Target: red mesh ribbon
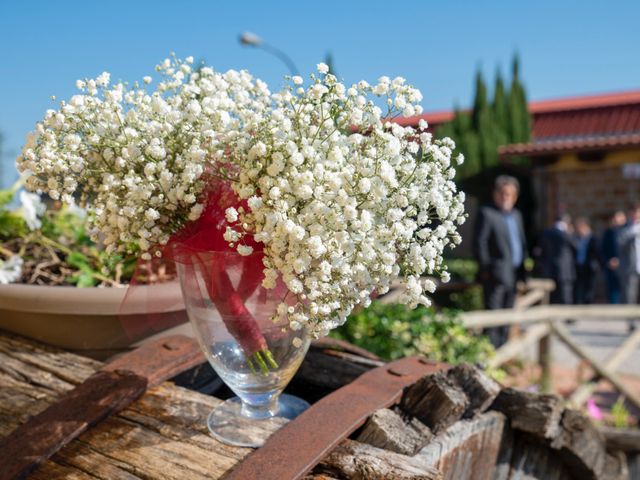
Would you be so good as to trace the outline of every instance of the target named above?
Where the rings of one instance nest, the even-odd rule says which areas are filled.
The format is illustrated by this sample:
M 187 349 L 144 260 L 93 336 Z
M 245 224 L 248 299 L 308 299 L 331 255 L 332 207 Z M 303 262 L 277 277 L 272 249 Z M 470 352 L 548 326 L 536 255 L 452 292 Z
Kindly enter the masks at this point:
M 262 246 L 249 235 L 245 235 L 242 240 L 243 244 L 253 247 L 254 253 L 248 256 L 240 256 L 223 237 L 228 224 L 225 218 L 225 209 L 232 207 L 247 206 L 240 201 L 227 183 L 220 181 L 214 181 L 209 183 L 204 210 L 199 219 L 186 225 L 182 230 L 173 235 L 165 247 L 161 249 L 162 257 L 154 262 L 174 262 L 182 265 L 184 273 L 187 277 L 183 282 L 186 288 L 196 285 L 196 269 L 200 271 L 206 287 L 206 294 L 218 310 L 229 332 L 243 348 L 247 357 L 268 347 L 254 318 L 245 305 L 245 300 L 255 292 L 263 280 Z M 174 310 L 161 298 L 148 298 L 148 287 L 143 293 L 139 279 L 139 267 L 130 285 L 121 309 L 121 317 L 124 329 L 131 338 L 138 338 L 186 321 L 183 310 L 171 314 L 167 310 Z M 140 297 L 145 295 L 149 313 L 143 318 L 133 318 L 129 313 L 135 306 L 146 301 Z M 227 272 L 228 262 L 233 262 L 234 268 L 241 268 L 242 275 L 235 289 Z M 188 294 L 204 307 L 206 303 L 199 288 L 194 288 Z

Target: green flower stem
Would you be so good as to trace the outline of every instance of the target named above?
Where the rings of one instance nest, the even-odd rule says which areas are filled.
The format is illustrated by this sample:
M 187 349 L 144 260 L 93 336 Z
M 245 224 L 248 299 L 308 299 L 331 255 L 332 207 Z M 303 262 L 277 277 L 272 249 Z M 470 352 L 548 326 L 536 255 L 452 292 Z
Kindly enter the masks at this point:
M 45 236 L 34 237 L 34 241 L 44 246 L 49 246 L 57 249 L 61 251 L 67 255 L 71 255 L 73 253 L 71 249 Z
M 275 369 L 279 367 L 272 354 L 269 349 L 263 349 L 262 353 L 270 367 L 274 369 Z
M 263 349 L 263 350 L 256 352 L 247 358 L 247 363 L 252 373 L 257 374 L 259 369 L 261 373 L 265 375 L 279 367 L 272 354 L 269 349 Z

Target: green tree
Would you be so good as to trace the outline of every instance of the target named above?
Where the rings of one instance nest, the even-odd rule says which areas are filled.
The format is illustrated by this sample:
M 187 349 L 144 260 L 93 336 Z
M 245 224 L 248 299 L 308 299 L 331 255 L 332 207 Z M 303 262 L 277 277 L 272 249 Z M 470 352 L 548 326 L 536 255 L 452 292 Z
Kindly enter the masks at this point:
M 472 111 L 462 111 L 456 107 L 453 120 L 440 126 L 437 132 L 437 136 L 448 136 L 454 139 L 460 152 L 465 155 L 465 162 L 458 172 L 458 179 L 474 175 L 485 169 L 498 165 L 499 159 L 497 151 L 499 146 L 505 144 L 527 142 L 530 136 L 531 123 L 525 90 L 520 80 L 518 56 L 514 54 L 511 83 L 507 92 L 500 69 L 496 73 L 495 84 L 491 101 L 489 99 L 488 90 L 480 70 L 476 72 L 474 98 Z
M 475 130 L 479 131 L 481 127 L 482 117 L 486 117 L 486 113 L 489 109 L 487 88 L 480 69 L 476 71 L 474 102 L 472 112 L 472 125 Z
M 523 143 L 528 141 L 530 137 L 531 124 L 531 120 L 526 99 L 526 92 L 520 80 L 519 65 L 519 58 L 517 54 L 513 56 L 512 65 L 512 73 L 511 86 L 509 94 L 508 103 L 510 133 L 508 139 L 510 143 Z
M 492 108 L 495 121 L 500 130 L 500 140 L 505 143 L 508 141 L 509 121 L 508 96 L 505 90 L 504 81 L 500 69 L 497 69 L 496 73 L 494 93 Z

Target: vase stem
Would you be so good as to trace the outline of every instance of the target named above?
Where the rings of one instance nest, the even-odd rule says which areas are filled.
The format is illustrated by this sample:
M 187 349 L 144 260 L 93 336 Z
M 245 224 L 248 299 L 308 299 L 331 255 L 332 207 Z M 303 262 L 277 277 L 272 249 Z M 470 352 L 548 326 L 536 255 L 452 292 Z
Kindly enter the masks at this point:
M 278 412 L 278 401 L 279 395 L 269 395 L 263 398 L 267 401 L 261 402 L 254 402 L 250 403 L 246 401 L 242 400 L 241 415 L 242 415 L 248 418 L 255 419 L 266 419 L 275 416 Z

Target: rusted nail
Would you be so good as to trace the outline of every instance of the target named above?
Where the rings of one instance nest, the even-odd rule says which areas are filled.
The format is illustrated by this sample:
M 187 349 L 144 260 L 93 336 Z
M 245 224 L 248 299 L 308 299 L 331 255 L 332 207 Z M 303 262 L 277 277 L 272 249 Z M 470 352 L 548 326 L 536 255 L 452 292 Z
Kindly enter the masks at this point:
M 389 368 L 387 371 L 389 374 L 400 377 L 403 377 L 407 375 L 406 373 L 393 368 Z
M 433 365 L 437 363 L 437 362 L 434 361 L 426 358 L 420 357 L 418 360 L 419 363 L 426 365 Z

